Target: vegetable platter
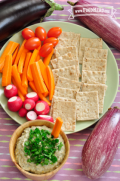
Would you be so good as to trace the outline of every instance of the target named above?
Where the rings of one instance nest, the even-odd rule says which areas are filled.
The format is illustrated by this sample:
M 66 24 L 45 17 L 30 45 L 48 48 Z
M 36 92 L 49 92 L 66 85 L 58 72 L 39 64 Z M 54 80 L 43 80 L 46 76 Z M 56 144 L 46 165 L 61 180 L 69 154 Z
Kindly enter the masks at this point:
M 104 41 L 103 43 L 103 49 L 108 49 L 108 53 L 107 72 L 107 80 L 106 85 L 108 86 L 105 97 L 104 103 L 103 114 L 100 115 L 101 118 L 112 104 L 115 98 L 118 88 L 119 77 L 118 70 L 117 66 L 116 61 L 111 51 Z M 87 29 L 80 26 L 69 23 L 63 22 L 58 21 L 60 22 L 54 21 L 55 22 L 50 21 L 52 22 L 39 23 L 28 27 L 32 30 L 35 31 L 35 29 L 39 26 L 43 27 L 46 31 L 47 31 L 53 27 L 58 27 L 62 28 L 63 31 L 70 31 L 72 32 L 81 34 L 81 37 L 92 38 L 97 38 L 99 37 L 92 32 Z M 4 94 L 4 90 L 2 86 L 1 88 L 1 82 L 0 85 L 0 99 L 1 105 L 8 115 L 20 124 L 22 124 L 27 121 L 25 120 L 27 119 L 19 117 L 18 113 L 15 113 L 8 110 L 7 105 L 7 98 L 5 98 Z M 97 119 L 95 120 L 89 121 L 85 121 L 77 122 L 76 124 L 76 128 L 75 132 L 82 130 L 90 126 L 99 120 Z M 23 40 L 22 36 L 21 31 L 20 31 L 12 37 L 9 41 L 13 41 L 22 44 Z M 8 42 L 3 46 L 3 47 L 0 53 L 0 55 L 1 55 L 5 47 Z M 66 132 L 66 134 L 69 134 L 74 132 Z M 31 91 L 31 89 L 28 90 Z M 81 65 L 80 68 L 81 70 Z

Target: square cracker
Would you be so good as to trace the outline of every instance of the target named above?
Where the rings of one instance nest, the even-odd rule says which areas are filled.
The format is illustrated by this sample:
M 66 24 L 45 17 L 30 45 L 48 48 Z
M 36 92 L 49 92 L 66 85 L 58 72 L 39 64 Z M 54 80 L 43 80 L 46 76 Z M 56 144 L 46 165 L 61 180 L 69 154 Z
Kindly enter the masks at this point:
M 77 107 L 76 113 L 76 117 L 77 121 L 90 120 L 98 119 L 99 117 L 99 109 L 98 96 L 98 92 L 96 91 L 92 91 L 94 92 L 78 92 L 76 96 L 76 109 Z
M 65 78 L 59 76 L 57 81 L 56 86 L 59 87 L 65 88 L 74 89 L 79 91 L 81 89 L 82 83 L 83 82 L 80 82 L 72 80 Z
M 84 57 L 88 58 L 92 58 L 103 59 L 107 59 L 108 50 L 107 49 L 103 49 L 91 48 L 86 48 L 88 47 L 85 48 Z
M 88 84 L 84 83 L 82 87 L 82 92 L 85 92 L 98 91 L 98 95 L 99 105 L 99 113 L 103 113 L 104 98 L 106 89 L 107 89 L 107 86 L 103 84 Z
M 54 50 L 55 59 L 56 58 L 57 58 L 61 56 L 67 54 L 65 53 L 71 52 L 71 54 L 75 57 L 73 58 L 78 59 L 77 50 L 78 49 L 74 46 L 69 46 L 67 47 L 62 47 L 61 49 L 61 47 Z
M 82 73 L 82 82 L 87 83 L 88 83 L 89 80 L 89 82 L 92 81 L 97 82 L 103 84 L 107 83 L 106 82 L 106 72 L 102 71 L 91 71 L 83 70 Z
M 80 62 L 78 63 L 82 63 L 84 55 L 85 47 L 93 48 L 102 49 L 102 39 L 100 38 L 95 39 L 87 38 L 80 38 L 79 54 L 80 60 L 79 58 Z
M 78 67 L 74 65 L 72 66 L 70 66 L 62 68 L 56 69 L 52 69 L 53 75 L 56 74 L 59 76 L 67 78 L 71 80 L 74 80 L 79 81 L 79 74 Z
M 62 31 L 61 36 L 60 34 L 59 38 L 66 39 L 71 39 L 78 40 L 79 39 L 80 41 L 80 34 L 79 34 L 72 32 L 68 32 Z
M 106 59 L 102 59 L 88 58 L 84 57 L 83 59 L 82 70 L 98 71 L 105 71 L 106 73 L 107 60 Z
M 55 89 L 54 96 L 59 97 L 63 97 L 72 99 L 76 99 L 76 94 L 78 91 L 79 90 L 65 88 L 57 87 L 56 85 Z
M 59 97 L 54 98 L 56 97 L 54 97 L 52 110 L 52 116 L 55 121 L 57 117 L 61 117 L 61 118 L 63 121 L 62 130 L 65 131 L 75 131 L 76 125 L 76 102 L 73 98 L 73 100 L 71 99 L 70 101 L 66 99 L 62 98 L 64 99 L 59 100 Z

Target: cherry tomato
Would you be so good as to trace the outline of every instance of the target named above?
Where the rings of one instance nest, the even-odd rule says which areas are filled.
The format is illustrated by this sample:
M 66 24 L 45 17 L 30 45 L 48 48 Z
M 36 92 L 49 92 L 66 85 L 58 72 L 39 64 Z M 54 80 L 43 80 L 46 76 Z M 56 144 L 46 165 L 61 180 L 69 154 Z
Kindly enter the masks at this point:
M 29 28 L 25 28 L 22 32 L 22 35 L 24 39 L 28 40 L 30 38 L 35 37 L 35 33 L 30 29 Z
M 25 43 L 24 47 L 28 50 L 33 50 L 38 48 L 41 44 L 40 40 L 38 39 L 40 38 L 35 37 L 31 37 L 33 38 L 28 39 Z
M 56 38 L 52 37 L 47 39 L 46 39 L 43 44 L 50 43 L 54 44 L 53 45 L 54 48 L 58 43 L 60 41 Z
M 53 48 L 53 44 L 51 43 L 47 43 L 43 45 L 40 50 L 40 56 L 45 57 L 47 56 L 52 52 Z
M 62 29 L 59 27 L 54 27 L 50 29 L 47 34 L 48 38 L 51 37 L 55 37 L 56 38 L 62 33 Z
M 37 37 L 42 41 L 44 41 L 45 40 L 47 35 L 45 29 L 41 27 L 37 27 L 35 30 L 35 36 Z

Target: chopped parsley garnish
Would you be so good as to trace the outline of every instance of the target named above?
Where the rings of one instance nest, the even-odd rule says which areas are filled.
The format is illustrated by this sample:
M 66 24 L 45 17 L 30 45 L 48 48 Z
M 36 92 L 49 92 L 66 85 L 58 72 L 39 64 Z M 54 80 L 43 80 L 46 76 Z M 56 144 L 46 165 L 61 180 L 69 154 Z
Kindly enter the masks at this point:
M 36 165 L 41 164 L 42 166 L 44 165 L 53 164 L 57 162 L 57 156 L 56 158 L 55 153 L 57 150 L 60 151 L 63 145 L 62 142 L 59 142 L 59 139 L 54 139 L 50 132 L 46 130 L 40 130 L 37 128 L 34 130 L 31 129 L 30 132 L 28 140 L 24 143 L 24 148 L 25 156 L 29 156 L 29 159 L 27 159 L 27 162 L 31 163 L 32 162 L 36 164 Z

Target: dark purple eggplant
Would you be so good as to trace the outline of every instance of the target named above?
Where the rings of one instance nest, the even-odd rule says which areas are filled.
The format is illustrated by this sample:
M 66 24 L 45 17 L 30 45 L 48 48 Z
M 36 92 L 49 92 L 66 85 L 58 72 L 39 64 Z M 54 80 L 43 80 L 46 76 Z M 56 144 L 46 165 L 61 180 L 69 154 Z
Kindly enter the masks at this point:
M 46 17 L 50 16 L 53 12 L 55 10 L 63 10 L 64 8 L 60 5 L 56 3 L 55 4 L 53 0 L 52 1 L 48 0 L 2 0 L 0 4 L 0 42 L 11 36 L 18 31 L 22 29 L 32 22 L 36 20 L 41 18 L 42 21 L 44 17 Z

